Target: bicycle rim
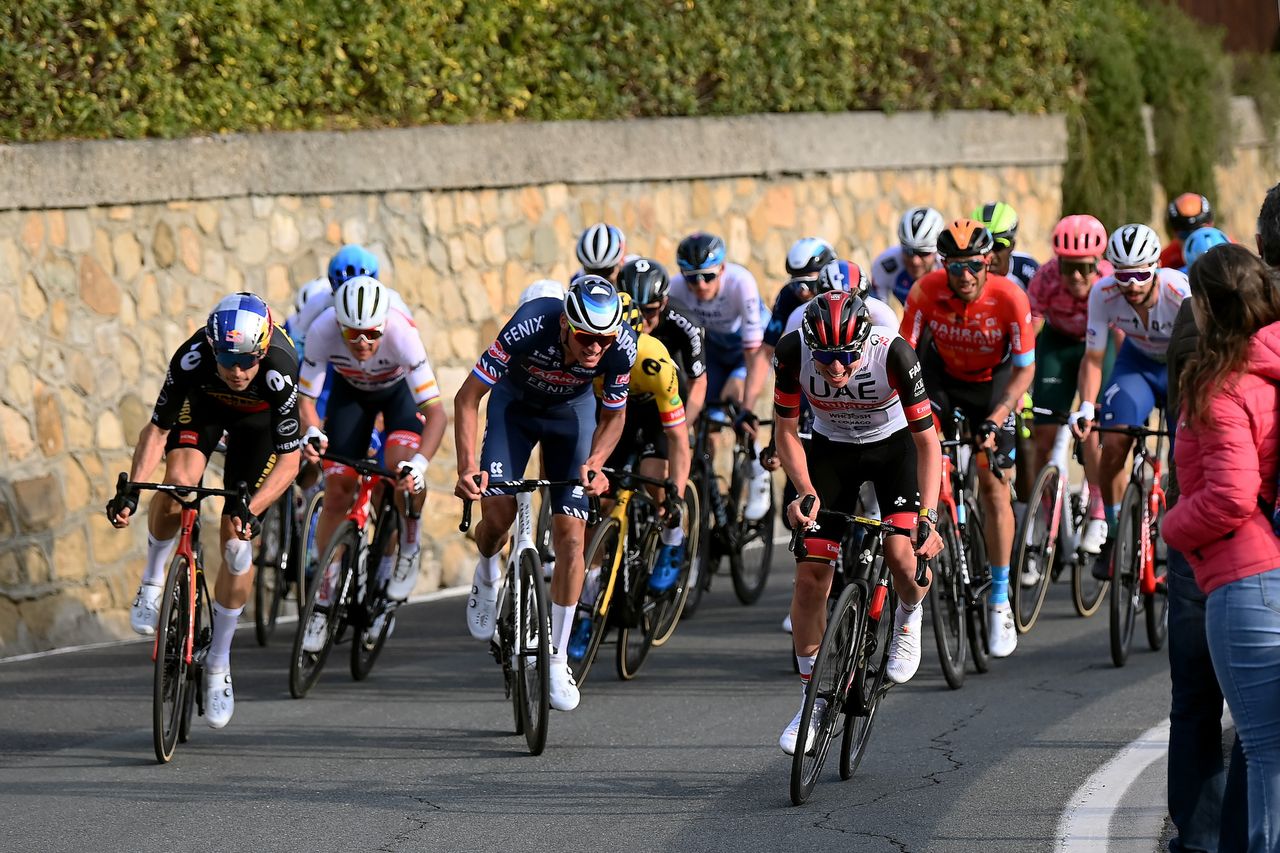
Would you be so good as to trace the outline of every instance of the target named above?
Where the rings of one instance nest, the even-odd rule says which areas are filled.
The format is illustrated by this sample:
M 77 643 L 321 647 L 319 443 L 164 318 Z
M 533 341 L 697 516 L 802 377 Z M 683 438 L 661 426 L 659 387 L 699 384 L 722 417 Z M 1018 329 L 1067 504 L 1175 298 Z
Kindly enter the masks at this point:
M 967 627 L 970 655 L 976 671 L 980 673 L 988 673 L 990 666 L 989 644 L 987 634 L 986 605 L 985 598 L 990 579 L 983 528 L 974 505 L 970 503 L 965 534 L 966 553 L 969 583 L 965 590 Z
M 185 557 L 179 553 L 172 560 L 164 588 L 156 639 L 153 685 L 153 746 L 158 763 L 168 763 L 173 757 L 180 731 L 182 718 L 191 689 L 188 665 L 185 660 L 185 643 L 188 627 L 190 565 Z
M 673 590 L 671 605 L 664 610 L 663 618 L 655 629 L 653 646 L 660 647 L 670 639 L 685 610 L 693 578 L 692 571 L 697 552 L 700 546 L 700 531 L 701 504 L 696 487 L 692 480 L 686 486 L 684 497 L 684 512 L 681 523 L 685 539 L 685 556 L 680 575 Z
M 534 549 L 527 549 L 520 554 L 519 565 L 522 607 L 523 613 L 519 614 L 517 628 L 523 639 L 523 659 L 516 661 L 516 668 L 524 731 L 528 748 L 532 756 L 541 754 L 546 745 L 549 710 L 549 668 L 550 654 L 549 639 L 550 629 L 546 588 L 542 580 L 541 561 Z
M 589 610 L 589 635 L 587 645 L 581 657 L 575 657 L 570 653 L 568 660 L 578 686 L 583 685 L 592 666 L 608 628 L 608 607 L 613 606 L 605 601 L 611 574 L 621 566 L 622 530 L 621 522 L 615 518 L 607 518 L 597 527 L 586 553 L 585 564 L 589 572 L 593 567 L 599 568 L 599 591 Z M 575 621 L 585 608 L 580 603 L 575 610 Z M 615 581 L 613 595 L 617 594 L 619 585 Z
M 847 713 L 841 752 L 840 774 L 842 779 L 847 780 L 856 772 L 865 753 L 871 730 L 879 704 L 887 689 L 886 674 L 890 637 L 897 602 L 894 594 L 889 592 L 884 603 L 879 620 L 873 623 L 867 618 L 863 620 L 865 627 L 859 633 L 854 687 L 858 691 L 859 713 L 851 716 Z
M 1112 662 L 1117 668 L 1125 665 L 1130 649 L 1136 620 L 1139 596 L 1138 585 L 1140 552 L 1139 543 L 1140 506 L 1141 496 L 1137 487 L 1132 484 L 1126 489 L 1119 513 L 1113 553 L 1110 619 L 1110 647 Z
M 790 794 L 793 805 L 802 805 L 812 792 L 826 759 L 839 715 L 843 713 L 857 713 L 856 700 L 850 692 L 854 663 L 854 655 L 865 605 L 863 589 L 860 584 L 851 584 L 842 592 L 829 620 L 805 694 L 796 749 L 793 755 L 790 780 Z M 805 738 L 820 700 L 825 705 L 825 711 L 811 744 L 805 744 Z
M 197 704 L 201 704 L 202 700 L 199 696 L 202 685 L 203 664 L 212 638 L 212 617 L 210 597 L 205 583 L 203 571 L 198 565 L 196 575 L 197 579 L 195 625 L 195 641 L 193 647 L 193 666 L 187 680 L 187 687 L 179 734 L 179 743 L 184 743 L 188 741 Z
M 345 609 L 343 600 L 349 584 L 351 569 L 356 557 L 357 533 L 353 522 L 345 521 L 338 528 L 316 571 L 316 579 L 297 624 L 293 646 L 290 670 L 290 693 L 295 698 L 303 698 L 318 680 L 344 618 Z M 302 648 L 306 630 L 312 619 L 322 613 L 327 620 L 322 648 L 310 653 Z M 319 602 L 326 567 L 336 561 L 340 564 L 329 604 Z
M 657 562 L 661 543 L 658 525 L 654 522 L 645 532 L 641 550 L 642 560 L 641 570 L 635 572 L 635 581 L 631 594 L 638 604 L 637 625 L 624 625 L 620 628 L 617 643 L 616 668 L 620 680 L 631 680 L 636 676 L 653 646 L 655 633 L 660 623 L 667 619 L 667 612 L 672 608 L 674 597 L 672 589 L 660 594 L 653 594 L 648 591 L 648 578 Z
M 379 572 L 378 565 L 389 546 L 391 550 L 390 556 L 393 566 L 399 555 L 399 531 L 400 517 L 397 510 L 390 508 L 379 519 L 368 556 L 369 565 L 364 600 L 361 606 L 365 624 L 357 629 L 353 638 L 350 664 L 353 680 L 363 681 L 371 671 L 394 625 L 395 608 L 384 596 L 380 582 L 376 577 Z
M 301 538 L 299 550 L 300 558 L 295 569 L 296 591 L 299 615 L 307 599 L 308 572 L 310 567 L 318 566 L 322 555 L 317 552 L 315 540 L 316 525 L 322 508 L 324 493 L 322 487 L 312 495 L 305 508 L 301 521 L 300 534 Z
M 944 678 L 951 689 L 957 689 L 964 685 L 967 652 L 966 627 L 967 619 L 963 585 L 959 567 L 960 547 L 955 528 L 949 515 L 943 515 L 938 530 L 944 545 L 933 566 L 933 581 L 928 593 L 931 622 Z
M 1017 632 L 1024 635 L 1033 627 L 1041 611 L 1047 592 L 1056 550 L 1057 537 L 1053 535 L 1053 521 L 1061 514 L 1062 473 L 1056 465 L 1049 464 L 1042 470 L 1035 483 L 1021 524 L 1016 531 L 1010 581 L 1011 607 Z M 1027 574 L 1035 579 L 1026 586 Z
M 711 499 L 708 489 L 712 487 L 700 466 L 695 466 L 690 475 L 690 486 L 696 485 L 696 493 L 699 500 L 696 548 L 691 550 L 691 562 L 683 612 L 684 619 L 690 617 L 696 612 L 705 591 L 709 590 L 710 580 L 713 531 L 713 519 Z
M 740 548 L 730 555 L 730 567 L 735 594 L 743 605 L 756 604 L 765 589 L 771 566 L 774 533 L 775 491 L 771 481 L 769 508 L 764 517 L 756 521 L 750 521 L 738 514 Z M 752 463 L 750 458 L 745 458 L 738 476 L 745 482 L 749 480 Z

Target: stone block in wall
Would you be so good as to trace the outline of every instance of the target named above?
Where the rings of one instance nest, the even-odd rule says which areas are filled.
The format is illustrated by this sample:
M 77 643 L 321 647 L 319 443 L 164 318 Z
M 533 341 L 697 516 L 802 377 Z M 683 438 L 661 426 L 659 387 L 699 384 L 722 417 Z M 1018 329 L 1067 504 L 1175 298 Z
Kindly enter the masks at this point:
M 119 288 L 98 260 L 93 255 L 86 255 L 81 259 L 80 276 L 80 294 L 85 303 L 96 313 L 106 316 L 116 316 L 120 310 L 121 296 Z
M 51 579 L 51 570 L 48 558 L 43 548 L 38 545 L 29 543 L 18 549 L 17 553 L 26 584 L 34 587 L 48 584 Z
M 41 449 L 45 456 L 53 456 L 64 450 L 64 442 L 61 415 L 56 395 L 45 388 L 35 394 L 36 435 Z
M 30 533 L 48 530 L 62 520 L 64 513 L 64 506 L 58 480 L 51 474 L 12 482 L 11 486 L 20 527 L 24 531 Z
M 177 259 L 177 247 L 172 228 L 167 222 L 159 221 L 156 226 L 152 240 L 152 251 L 155 262 L 158 267 L 165 269 L 172 267 Z
M 4 547 L 15 533 L 16 527 L 10 503 L 4 492 L 0 489 L 0 548 Z
M 125 556 L 140 543 L 142 536 L 139 532 L 143 526 L 133 525 L 123 529 L 117 529 L 108 521 L 103 513 L 95 513 L 87 520 L 90 536 L 94 564 L 114 563 Z M 216 546 L 216 532 L 214 540 Z
M 91 568 L 98 568 L 90 561 L 87 539 L 84 528 L 77 526 L 54 540 L 52 558 L 54 580 L 63 581 L 81 581 L 87 577 Z
M 0 552 L 0 590 L 13 590 L 23 585 L 26 579 L 24 568 L 16 551 Z

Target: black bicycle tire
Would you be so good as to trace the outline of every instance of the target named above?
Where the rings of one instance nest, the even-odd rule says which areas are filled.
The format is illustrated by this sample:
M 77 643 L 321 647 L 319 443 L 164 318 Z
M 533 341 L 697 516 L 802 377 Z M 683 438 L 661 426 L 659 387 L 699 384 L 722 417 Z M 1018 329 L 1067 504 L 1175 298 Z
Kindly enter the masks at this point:
M 870 635 L 870 606 L 858 635 L 861 647 L 865 648 L 872 637 L 877 644 L 867 650 L 868 664 L 857 668 L 854 674 L 854 688 L 858 690 L 859 715 L 846 715 L 841 751 L 840 774 L 843 781 L 853 777 L 865 755 L 866 748 L 879 705 L 887 689 L 887 664 L 897 599 L 890 586 L 885 588 L 886 593 L 874 635 Z M 874 670 L 869 662 L 875 662 Z
M 540 755 L 545 749 L 550 711 L 549 686 L 550 645 L 549 641 L 550 629 L 548 595 L 541 571 L 541 560 L 535 549 L 525 549 L 519 556 L 518 567 L 522 599 L 532 607 L 526 607 L 524 618 L 517 620 L 516 631 L 524 630 L 524 619 L 531 616 L 537 623 L 536 635 L 535 666 L 527 667 L 524 661 L 517 661 L 516 671 L 521 700 L 522 719 L 527 746 L 531 755 Z M 529 678 L 530 671 L 537 671 L 537 683 L 531 684 Z
M 606 538 L 612 535 L 617 536 L 615 549 L 624 549 L 622 524 L 616 517 L 603 519 L 596 528 L 585 554 L 585 565 L 589 571 L 592 566 L 598 564 L 600 569 L 599 592 L 590 609 L 590 633 L 585 656 L 570 664 L 578 687 L 583 686 L 608 631 L 607 609 L 615 605 L 612 601 L 606 608 L 603 597 L 609 585 L 609 572 L 613 571 L 611 558 L 608 567 L 598 552 L 605 547 Z M 613 595 L 617 597 L 621 585 L 615 582 Z M 617 560 L 618 570 L 625 570 L 620 556 Z M 577 610 L 575 606 L 573 618 L 577 619 Z
M 966 591 L 966 611 L 969 622 L 967 628 L 971 660 L 977 673 L 987 673 L 990 668 L 989 640 L 987 636 L 987 605 L 983 591 L 984 582 L 989 579 L 983 525 L 974 502 L 967 507 L 967 520 L 964 540 L 969 581 Z
M 371 644 L 365 641 L 367 626 L 361 626 L 353 632 L 350 660 L 351 673 L 354 680 L 362 681 L 367 678 L 385 645 L 386 640 L 394 624 L 394 607 L 389 606 L 377 579 L 379 565 L 390 539 L 394 549 L 393 563 L 399 556 L 399 535 L 400 515 L 398 509 L 391 505 L 378 516 L 377 526 L 374 530 L 367 558 L 365 598 L 361 605 L 366 621 L 371 623 L 382 610 L 387 612 L 381 629 Z
M 298 522 L 298 530 L 300 538 L 299 551 L 295 576 L 297 608 L 300 615 L 307 595 L 307 569 L 311 554 L 307 546 L 312 537 L 314 526 L 318 523 L 319 515 L 322 510 L 324 491 L 322 486 L 311 495 L 307 501 L 303 511 L 303 515 Z M 322 555 L 316 554 L 315 565 L 318 566 Z
M 751 478 L 755 463 L 753 455 L 739 448 L 735 450 L 735 483 L 731 488 L 731 523 L 737 526 L 739 547 L 730 554 L 731 577 L 735 594 L 741 604 L 748 606 L 757 602 L 765 590 L 770 573 L 773 547 L 774 520 L 776 513 L 776 490 L 771 479 L 769 485 L 770 497 L 768 510 L 762 518 L 755 521 L 749 521 L 742 514 L 741 497 Z M 758 568 L 748 576 L 745 552 L 748 545 L 760 541 L 762 548 Z
M 685 606 L 689 596 L 691 575 L 696 550 L 700 547 L 700 537 L 699 520 L 701 513 L 701 502 L 695 482 L 691 479 L 687 483 L 684 495 L 685 543 L 685 556 L 680 575 L 674 588 L 674 598 L 672 607 L 668 608 L 666 622 L 655 629 L 653 647 L 661 647 L 671 638 L 685 611 Z
M 344 600 L 357 544 L 357 532 L 353 522 L 345 519 L 335 531 L 317 567 L 317 581 L 313 586 L 298 621 L 293 644 L 289 678 L 290 694 L 296 699 L 304 698 L 318 681 L 344 619 Z M 306 627 L 318 605 L 318 599 L 325 571 L 332 561 L 339 546 L 346 548 L 335 584 L 333 598 L 329 605 L 325 642 L 320 650 L 314 653 L 304 651 L 302 647 Z M 304 660 L 303 655 L 311 656 Z
M 709 591 L 712 571 L 711 561 L 714 543 L 712 538 L 719 533 L 713 533 L 713 511 L 710 488 L 719 488 L 710 482 L 710 474 L 700 462 L 696 462 L 691 466 L 690 483 L 697 484 L 699 503 L 698 537 L 696 549 L 690 569 L 689 588 L 685 601 L 682 618 L 690 618 L 695 614 L 705 593 Z
M 1111 658 L 1114 666 L 1123 667 L 1127 661 L 1136 622 L 1138 573 L 1137 569 L 1139 525 L 1141 520 L 1141 489 L 1131 482 L 1126 488 L 1118 515 L 1113 554 L 1109 633 Z
M 1074 609 L 1079 617 L 1086 618 L 1095 615 L 1101 607 L 1110 590 L 1110 581 L 1098 581 L 1092 577 L 1092 559 L 1075 559 L 1072 565 L 1072 596 Z M 1093 589 L 1094 595 L 1090 599 L 1086 593 L 1086 585 Z
M 202 677 L 204 666 L 198 662 L 205 658 L 212 639 L 212 622 L 211 599 L 206 586 L 203 568 L 197 563 L 196 572 L 197 583 L 196 594 L 195 639 L 193 646 L 193 671 L 188 679 L 189 683 L 179 734 L 179 744 L 188 742 L 197 704 L 202 704 L 199 694 L 202 687 Z
M 161 606 L 154 650 L 152 718 L 153 747 L 158 763 L 164 764 L 171 761 L 178 741 L 183 713 L 191 686 L 189 667 L 185 659 L 185 649 L 188 620 L 190 569 L 186 556 L 177 553 L 172 559 L 162 592 Z
M 856 582 L 848 586 L 840 596 L 828 622 L 805 694 L 796 749 L 792 757 L 790 780 L 790 795 L 793 805 L 800 806 L 808 800 L 824 766 L 840 713 L 850 711 L 844 700 L 848 696 L 853 649 L 859 645 L 863 620 L 862 609 L 854 599 L 865 598 L 865 588 Z M 825 692 L 828 705 L 825 716 L 812 749 L 806 749 L 805 737 L 817 699 Z M 830 668 L 833 674 L 830 686 L 824 690 L 824 674 Z
M 931 622 L 944 679 L 950 689 L 960 689 L 964 684 L 968 651 L 967 640 L 967 607 L 959 563 L 961 546 L 954 524 L 948 511 L 940 520 L 938 532 L 943 541 L 943 548 L 933 565 L 933 581 L 928 593 Z M 954 655 L 950 647 L 955 644 Z
M 667 594 L 653 595 L 648 590 L 648 579 L 657 561 L 661 545 L 659 525 L 655 523 L 649 526 L 644 532 L 640 551 L 643 564 L 640 571 L 634 572 L 635 584 L 632 594 L 639 605 L 639 624 L 635 626 L 621 625 L 617 636 L 616 670 L 620 680 L 627 681 L 634 679 L 643 665 L 652 648 L 658 620 L 665 618 L 665 610 L 671 606 L 672 600 Z M 632 647 L 632 642 L 639 635 L 639 643 Z
M 1061 506 L 1061 498 L 1066 491 L 1059 485 L 1066 474 L 1051 462 L 1043 467 L 1033 486 L 1022 521 L 1016 528 L 1010 573 L 1010 603 L 1018 635 L 1027 634 L 1036 623 L 1046 597 L 1057 547 L 1057 537 L 1046 535 L 1052 528 L 1054 512 L 1061 513 L 1070 510 Z M 1020 581 L 1024 563 L 1033 553 L 1027 541 L 1027 529 L 1036 530 L 1034 524 L 1044 513 L 1044 495 L 1052 483 L 1053 490 L 1052 509 L 1044 524 L 1046 542 L 1039 547 L 1040 577 L 1033 587 L 1024 587 Z M 1021 609 L 1030 595 L 1030 614 L 1025 616 Z

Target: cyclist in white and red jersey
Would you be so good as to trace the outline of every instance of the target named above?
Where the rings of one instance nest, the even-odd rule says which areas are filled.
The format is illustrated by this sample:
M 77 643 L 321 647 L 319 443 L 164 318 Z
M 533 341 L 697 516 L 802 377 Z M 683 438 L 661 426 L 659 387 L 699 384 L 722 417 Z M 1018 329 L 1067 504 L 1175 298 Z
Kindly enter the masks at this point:
M 1106 252 L 1116 271 L 1095 285 L 1089 296 L 1086 350 L 1079 372 L 1080 409 L 1070 417 L 1079 435 L 1087 437 L 1096 414 L 1095 403 L 1101 382 L 1103 357 L 1109 330 L 1120 330 L 1125 336 L 1102 400 L 1103 426 L 1142 426 L 1157 405 L 1164 409 L 1167 397 L 1166 353 L 1174 322 L 1183 300 L 1189 295 L 1189 282 L 1183 272 L 1158 266 L 1161 249 L 1158 236 L 1146 224 L 1123 225 L 1110 236 Z M 1107 540 L 1093 567 L 1094 577 L 1106 581 L 1125 474 L 1133 439 L 1121 433 L 1103 433 L 1102 450 L 1098 484 L 1102 494 L 1108 530 Z
M 319 316 L 310 328 L 307 350 L 299 373 L 300 418 L 306 430 L 304 452 L 313 462 L 327 449 L 347 458 L 364 458 L 375 419 L 382 414 L 387 435 L 386 466 L 393 470 L 407 469 L 402 484 L 413 492 L 408 513 L 400 497 L 405 523 L 401 529 L 398 560 L 384 555 L 377 576 L 392 600 L 405 600 L 416 582 L 420 550 L 418 517 L 425 499 L 425 475 L 429 460 L 438 449 L 448 418 L 440 402 L 440 391 L 416 326 L 408 316 L 391 307 L 387 289 L 371 277 L 357 276 L 345 282 L 335 295 L 335 304 Z M 316 533 L 317 552 L 324 553 L 331 536 L 350 509 L 357 490 L 357 476 L 347 466 L 325 462 L 326 486 Z M 325 615 L 319 613 L 306 628 L 303 647 L 314 652 L 324 644 Z M 328 381 L 332 383 L 323 430 L 314 402 Z M 324 583 L 333 583 L 327 566 Z M 334 369 L 333 379 L 326 379 L 330 364 Z
M 899 244 L 884 251 L 873 262 L 871 268 L 871 293 L 886 304 L 892 296 L 903 306 L 906 302 L 908 294 L 915 282 L 928 272 L 939 268 L 937 240 L 945 225 L 942 215 L 932 207 L 914 207 L 904 213 L 898 227 Z
M 884 539 L 884 552 L 899 598 L 886 673 L 897 684 L 913 677 L 920 662 L 921 601 L 926 590 L 915 585 L 916 557 L 930 557 L 942 549 L 941 540 L 933 530 L 941 475 L 941 450 L 918 361 L 912 347 L 892 329 L 873 325 L 863 300 L 840 290 L 816 296 L 806 306 L 801 328 L 782 336 L 775 353 L 775 416 L 778 454 L 799 495 L 786 510 L 793 525 L 806 526 L 806 557 L 799 559 L 791 609 L 794 649 L 803 684 L 809 680 L 825 627 L 827 597 L 847 520 L 837 513 L 854 513 L 863 482 L 871 481 L 889 524 L 916 531 L 916 541 L 895 534 Z M 814 415 L 812 436 L 802 442 L 797 432 L 801 398 L 808 400 Z M 780 747 L 790 755 L 799 747 L 799 712 L 780 736 Z M 820 724 L 826 706 L 815 707 L 815 721 L 804 742 Z M 801 510 L 804 495 L 816 498 L 809 512 Z
M 752 411 L 767 378 L 769 367 L 762 348 L 766 319 L 755 278 L 746 268 L 726 261 L 727 252 L 723 240 L 715 235 L 698 231 L 682 240 L 677 249 L 677 260 L 681 273 L 672 278 L 669 292 L 671 301 L 684 308 L 703 326 L 706 334 L 707 400 L 734 400 L 742 404 L 739 425 L 754 438 L 756 417 Z M 748 520 L 759 520 L 768 512 L 770 501 L 769 474 L 758 462 L 759 446 L 754 452 L 753 473 L 743 514 Z
M 298 302 L 296 313 L 290 318 L 291 324 L 287 329 L 304 355 L 306 335 L 313 322 L 327 309 L 333 305 L 333 295 L 343 283 L 356 276 L 366 276 L 376 279 L 380 278 L 380 267 L 377 257 L 371 252 L 358 244 L 346 244 L 331 258 L 327 271 L 327 279 L 331 290 L 327 294 L 321 289 L 313 289 L 308 285 L 307 298 Z M 412 319 L 413 314 L 396 291 L 384 285 L 390 300 L 390 306 Z

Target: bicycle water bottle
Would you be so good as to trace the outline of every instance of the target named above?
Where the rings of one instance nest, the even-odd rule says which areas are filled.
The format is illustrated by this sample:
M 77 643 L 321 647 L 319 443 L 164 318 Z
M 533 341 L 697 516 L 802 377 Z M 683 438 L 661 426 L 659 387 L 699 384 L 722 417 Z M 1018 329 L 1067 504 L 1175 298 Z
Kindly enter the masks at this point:
M 878 622 L 882 616 L 885 602 L 887 598 L 888 590 L 888 577 L 881 579 L 877 584 L 872 594 L 871 600 L 868 611 L 868 615 L 871 620 Z

